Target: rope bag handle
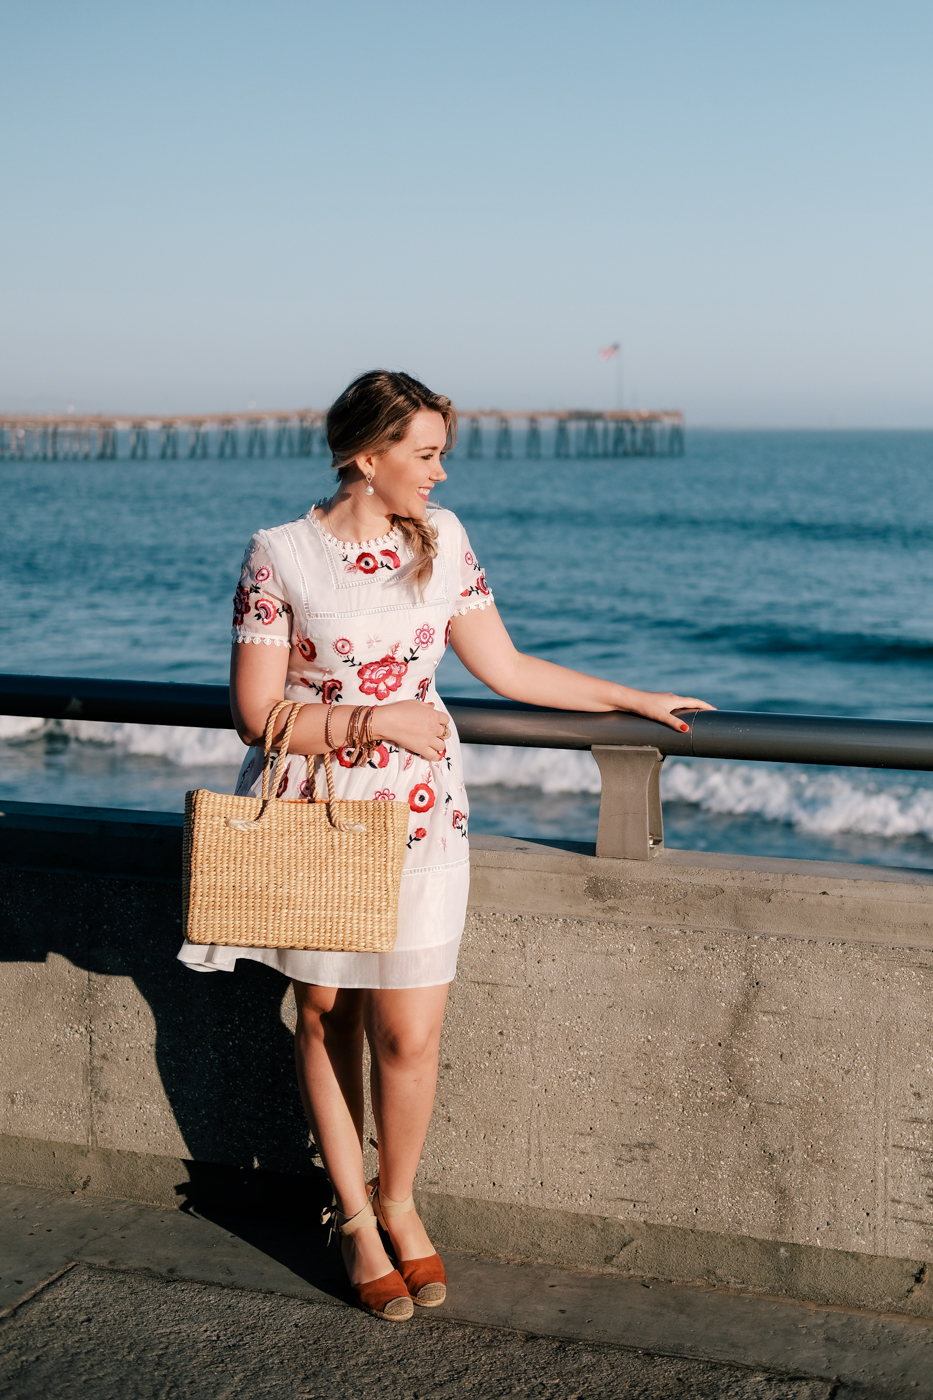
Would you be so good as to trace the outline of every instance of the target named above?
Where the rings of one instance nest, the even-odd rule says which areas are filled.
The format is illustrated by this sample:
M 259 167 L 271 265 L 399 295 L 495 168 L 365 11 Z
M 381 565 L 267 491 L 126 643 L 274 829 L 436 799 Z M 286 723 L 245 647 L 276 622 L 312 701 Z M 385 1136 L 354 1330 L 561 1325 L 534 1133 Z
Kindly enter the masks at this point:
M 255 829 L 274 799 L 271 795 L 271 785 L 273 766 L 276 777 L 282 764 L 287 758 L 293 729 L 300 710 L 311 702 L 291 702 L 283 700 L 275 705 L 269 714 L 264 733 L 264 758 L 260 812 L 255 819 L 226 818 L 227 825 L 238 830 Z M 329 796 L 322 798 L 318 796 L 312 755 L 305 755 L 310 794 L 309 802 L 325 804 L 330 823 L 338 831 L 365 834 L 367 828 L 359 822 L 349 822 L 335 814 L 334 805 L 337 801 L 330 756 L 325 750 L 323 758 Z M 278 747 L 276 763 L 272 764 L 272 743 L 276 721 L 283 710 L 291 707 L 286 726 Z

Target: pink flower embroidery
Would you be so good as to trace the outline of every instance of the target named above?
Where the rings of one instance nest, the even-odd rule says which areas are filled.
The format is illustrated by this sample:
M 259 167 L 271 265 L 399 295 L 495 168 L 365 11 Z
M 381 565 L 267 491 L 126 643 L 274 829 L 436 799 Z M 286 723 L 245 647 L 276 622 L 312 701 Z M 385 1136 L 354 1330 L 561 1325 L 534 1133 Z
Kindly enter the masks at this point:
M 464 559 L 467 565 L 471 567 L 475 565 L 475 559 L 472 553 L 468 551 L 464 554 Z
M 273 601 L 265 597 L 261 597 L 256 601 L 255 610 L 257 614 L 264 626 L 268 626 L 276 619 L 278 612 L 276 605 Z
M 309 639 L 299 637 L 296 642 L 297 647 L 302 656 L 309 661 L 314 661 L 317 655 L 314 643 Z
M 380 551 L 380 556 L 388 561 L 391 568 L 397 570 L 400 566 L 400 557 L 396 552 L 388 549 L 384 549 Z
M 415 630 L 415 641 L 419 647 L 425 647 L 430 646 L 433 642 L 435 634 L 435 630 L 427 624 L 423 624 Z
M 435 794 L 427 783 L 416 784 L 409 794 L 409 806 L 414 811 L 425 812 L 433 808 L 435 801 Z
M 345 638 L 339 638 L 333 644 L 335 652 L 342 656 L 349 655 L 353 650 L 351 641 Z
M 342 682 L 336 679 L 328 679 L 323 682 L 321 689 L 321 694 L 322 700 L 325 704 L 329 704 L 333 702 L 338 698 L 342 691 Z
M 398 659 L 391 653 L 376 661 L 365 663 L 359 667 L 357 673 L 359 678 L 361 694 L 374 695 L 378 701 L 385 701 L 391 692 L 399 688 L 408 668 L 408 664 Z
M 363 552 L 356 558 L 356 568 L 360 571 L 367 575 L 375 573 L 379 567 L 377 558 L 371 553 L 367 552 Z
M 267 581 L 272 577 L 272 572 L 270 568 L 266 566 L 262 566 L 255 572 L 255 579 L 258 584 L 262 584 Z
M 237 588 L 234 597 L 234 607 L 233 626 L 240 626 L 243 622 L 250 609 L 249 594 L 245 586 L 241 584 Z
M 395 794 L 388 789 L 383 789 L 375 792 L 374 795 L 374 800 L 396 801 Z

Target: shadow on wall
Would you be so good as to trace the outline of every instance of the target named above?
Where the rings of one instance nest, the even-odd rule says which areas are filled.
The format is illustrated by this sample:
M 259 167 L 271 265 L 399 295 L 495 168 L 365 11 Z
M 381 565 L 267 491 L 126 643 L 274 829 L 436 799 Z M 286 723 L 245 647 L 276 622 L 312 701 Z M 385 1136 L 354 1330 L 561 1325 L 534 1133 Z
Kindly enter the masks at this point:
M 114 999 L 114 978 L 130 978 L 151 1010 L 155 1023 L 155 1058 L 164 1091 L 192 1160 L 320 1178 L 295 1080 L 292 1033 L 282 1020 L 282 999 L 288 985 L 281 975 L 257 963 L 241 962 L 234 973 L 194 974 L 176 960 L 181 941 L 180 886 L 176 881 L 142 880 L 7 869 L 0 871 L 0 902 L 6 913 L 0 960 L 42 965 L 54 953 L 88 974 L 87 1019 L 103 1028 L 121 1013 Z M 108 1102 L 118 1098 L 124 1110 L 134 1101 L 133 1066 L 107 1064 L 106 1034 L 95 1036 L 90 1069 L 91 1121 L 100 1124 L 98 1145 L 135 1146 L 129 1142 L 113 1143 L 107 1128 Z M 35 993 L 45 1004 L 35 1012 L 47 1026 L 53 988 L 38 978 Z M 143 1043 L 136 1077 L 143 1107 L 149 1048 Z M 164 1114 L 164 1107 L 153 1105 L 142 1121 Z M 156 1150 L 141 1140 L 136 1150 Z M 124 1013 L 130 1021 L 136 1012 L 129 1006 Z

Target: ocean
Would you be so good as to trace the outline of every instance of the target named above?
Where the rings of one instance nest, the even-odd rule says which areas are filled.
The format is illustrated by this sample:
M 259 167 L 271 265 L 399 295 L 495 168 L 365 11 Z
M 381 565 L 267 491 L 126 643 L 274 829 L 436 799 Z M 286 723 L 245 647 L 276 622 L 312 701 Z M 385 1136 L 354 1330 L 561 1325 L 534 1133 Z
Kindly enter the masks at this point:
M 454 453 L 436 499 L 461 516 L 518 648 L 643 688 L 701 696 L 721 708 L 933 720 L 933 432 L 688 431 L 686 456 L 674 459 L 525 460 L 519 438 L 511 461 Z M 244 547 L 254 529 L 294 518 L 333 488 L 324 458 L 246 458 L 201 461 L 1 462 L 5 574 L 0 621 L 0 669 L 7 672 L 224 683 L 229 659 L 230 604 Z M 666 844 L 677 847 L 933 868 L 933 775 L 668 758 L 662 771 Z M 242 748 L 232 733 L 78 722 L 36 722 L 0 716 L 0 798 L 179 811 L 190 787 L 232 788 Z M 595 837 L 600 779 L 588 753 L 467 747 L 473 831 L 590 841 Z M 488 694 L 449 653 L 438 675 L 442 695 Z

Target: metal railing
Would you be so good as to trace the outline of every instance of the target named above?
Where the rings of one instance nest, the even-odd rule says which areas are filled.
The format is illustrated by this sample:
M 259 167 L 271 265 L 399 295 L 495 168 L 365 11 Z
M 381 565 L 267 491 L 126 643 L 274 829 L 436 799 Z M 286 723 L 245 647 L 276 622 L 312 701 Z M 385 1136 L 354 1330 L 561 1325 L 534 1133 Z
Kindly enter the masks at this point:
M 799 715 L 711 711 L 684 713 L 687 733 L 623 712 L 596 713 L 558 710 L 506 701 L 442 697 L 464 743 L 591 750 L 603 777 L 596 855 L 644 860 L 663 846 L 663 822 L 659 790 L 660 768 L 665 755 L 925 771 L 933 771 L 933 723 Z M 234 729 L 226 686 L 13 675 L 0 675 L 0 714 L 225 729 Z

